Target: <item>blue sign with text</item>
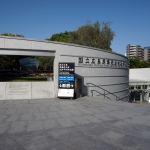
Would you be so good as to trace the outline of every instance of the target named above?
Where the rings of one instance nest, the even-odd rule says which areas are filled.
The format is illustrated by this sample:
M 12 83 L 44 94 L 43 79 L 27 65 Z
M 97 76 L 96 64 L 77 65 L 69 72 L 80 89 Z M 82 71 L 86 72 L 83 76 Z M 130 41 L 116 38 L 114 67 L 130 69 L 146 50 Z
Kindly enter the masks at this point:
M 58 79 L 60 81 L 74 81 L 74 76 L 59 76 Z

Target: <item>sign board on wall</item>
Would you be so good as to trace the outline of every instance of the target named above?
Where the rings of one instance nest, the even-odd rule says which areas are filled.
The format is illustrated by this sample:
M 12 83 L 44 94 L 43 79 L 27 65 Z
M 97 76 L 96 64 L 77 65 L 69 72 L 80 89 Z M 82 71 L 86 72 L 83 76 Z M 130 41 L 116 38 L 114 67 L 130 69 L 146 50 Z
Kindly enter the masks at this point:
M 78 64 L 79 66 L 94 67 L 103 67 L 118 68 L 128 68 L 129 66 L 128 62 L 119 60 L 104 58 L 87 57 L 86 57 L 79 57 L 78 60 Z
M 59 98 L 64 97 L 73 98 L 74 96 L 74 85 L 75 85 L 74 83 L 75 77 L 74 78 L 75 68 L 74 66 L 76 65 L 74 63 L 70 63 L 60 62 L 58 65 L 58 97 L 61 97 Z

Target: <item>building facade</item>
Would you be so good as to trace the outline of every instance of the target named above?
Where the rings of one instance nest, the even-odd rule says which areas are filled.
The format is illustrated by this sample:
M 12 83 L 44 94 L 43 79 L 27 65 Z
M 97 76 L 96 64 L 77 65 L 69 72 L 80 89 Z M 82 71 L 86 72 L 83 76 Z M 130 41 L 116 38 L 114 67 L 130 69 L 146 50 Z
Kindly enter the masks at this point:
M 150 68 L 133 68 L 135 69 L 130 69 L 129 72 L 129 79 L 130 95 L 130 99 L 131 103 L 133 101 L 142 101 L 140 102 L 149 101 L 150 103 L 150 75 L 149 77 L 150 72 Z
M 146 61 L 150 61 L 150 45 L 149 47 L 145 47 L 143 48 L 139 45 L 132 45 L 128 44 L 126 48 L 126 55 L 129 59 L 129 57 L 135 57 L 133 56 L 138 57 L 141 59 L 145 60 Z
M 142 46 L 138 45 L 132 45 L 128 44 L 126 48 L 126 54 L 128 58 L 130 57 L 134 57 L 135 56 L 141 58 L 139 59 L 144 59 L 144 49 L 140 47 Z
M 149 61 L 150 61 L 150 46 L 148 47 L 144 47 L 144 60 Z
M 38 56 L 51 56 L 55 57 L 54 61 L 53 70 L 54 74 L 53 79 L 54 79 L 51 83 L 51 85 L 47 86 L 48 82 L 31 83 L 30 85 L 24 85 L 21 83 L 0 82 L 0 100 L 10 99 L 17 99 L 21 98 L 28 99 L 32 98 L 34 99 L 43 98 L 57 97 L 59 86 L 58 82 L 59 80 L 59 63 L 70 63 L 70 62 L 75 64 L 75 79 L 80 78 L 82 82 L 81 81 L 82 96 L 90 96 L 110 99 L 115 100 L 119 98 L 119 100 L 128 101 L 129 95 L 129 62 L 128 58 L 120 54 L 113 52 L 95 48 L 73 44 L 49 41 L 43 41 L 31 39 L 12 37 L 8 37 L 0 36 L 0 55 L 15 55 Z M 18 85 L 11 85 L 13 84 L 20 84 Z M 21 89 L 20 86 L 24 86 Z M 37 86 L 37 84 L 40 85 L 42 86 Z M 25 82 L 24 84 L 29 84 Z M 46 86 L 43 85 L 46 84 Z

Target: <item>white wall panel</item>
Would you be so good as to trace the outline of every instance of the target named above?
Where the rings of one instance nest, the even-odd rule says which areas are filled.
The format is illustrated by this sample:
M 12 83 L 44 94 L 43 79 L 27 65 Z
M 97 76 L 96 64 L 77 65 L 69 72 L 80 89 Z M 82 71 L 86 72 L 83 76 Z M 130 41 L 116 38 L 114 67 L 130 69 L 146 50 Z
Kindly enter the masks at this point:
M 139 68 L 137 69 L 130 69 L 129 72 L 129 77 L 130 79 L 134 79 L 141 80 L 150 81 L 150 68 Z

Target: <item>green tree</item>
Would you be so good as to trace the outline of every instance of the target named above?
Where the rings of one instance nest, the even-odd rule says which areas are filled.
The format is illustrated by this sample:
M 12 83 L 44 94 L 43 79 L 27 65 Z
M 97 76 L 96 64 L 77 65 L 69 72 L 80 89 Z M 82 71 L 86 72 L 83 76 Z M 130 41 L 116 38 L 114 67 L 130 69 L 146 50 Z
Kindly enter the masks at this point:
M 100 23 L 97 21 L 96 23 L 92 24 L 89 22 L 86 24 L 82 26 L 76 31 L 71 33 L 71 37 L 70 42 L 73 43 L 88 46 L 94 47 L 107 50 L 111 50 L 110 46 L 113 39 L 115 35 L 113 31 L 111 30 L 110 26 L 110 22 L 104 22 Z
M 15 34 L 9 33 L 2 33 L 4 34 L 0 34 L 0 35 L 5 36 L 10 36 L 15 37 Z
M 46 56 L 23 56 L 9 55 L 11 56 L 7 55 L 0 55 L 0 70 L 20 70 L 20 65 L 19 60 L 22 58 L 34 58 L 38 60 L 39 60 L 39 70 L 53 70 L 53 65 L 54 57 Z
M 70 32 L 65 31 L 64 33 L 54 34 L 49 38 L 45 40 L 48 40 L 53 41 L 64 42 L 68 43 L 70 38 Z
M 53 67 L 54 57 L 49 57 L 51 56 L 47 57 L 49 56 L 42 56 L 38 57 L 39 56 L 35 57 L 38 61 L 39 59 L 39 70 L 53 70 Z
M 76 44 L 83 45 L 87 46 L 94 47 L 107 50 L 111 50 L 111 43 L 115 35 L 115 33 L 111 30 L 110 25 L 112 23 L 108 22 L 104 22 L 100 23 L 97 20 L 97 22 L 93 24 L 90 22 L 78 28 L 76 31 L 68 32 L 67 31 L 63 33 L 57 34 L 52 35 L 48 40 L 63 42 L 71 43 Z
M 130 68 L 149 68 L 150 67 L 148 62 L 139 58 L 140 57 L 131 57 L 129 58 L 130 62 Z
M 12 70 L 19 70 L 20 66 L 19 64 L 19 60 L 22 56 L 8 55 L 0 55 L 0 70 L 5 70 L 3 69 Z

